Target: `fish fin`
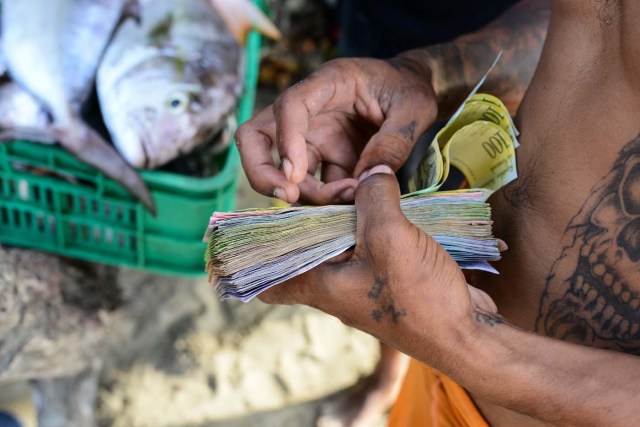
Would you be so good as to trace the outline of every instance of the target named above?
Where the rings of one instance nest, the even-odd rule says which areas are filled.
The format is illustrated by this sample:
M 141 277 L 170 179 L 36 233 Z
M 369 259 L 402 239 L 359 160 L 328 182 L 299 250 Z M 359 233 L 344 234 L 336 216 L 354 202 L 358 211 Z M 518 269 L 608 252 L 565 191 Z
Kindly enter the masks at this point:
M 274 40 L 280 40 L 282 36 L 279 30 L 273 23 L 254 3 L 249 0 L 209 0 L 215 9 L 219 14 L 236 40 L 241 44 L 245 44 L 246 38 L 251 29 L 255 29 L 265 36 Z
M 18 140 L 36 141 L 45 144 L 53 144 L 57 142 L 55 134 L 50 130 L 33 128 L 18 127 L 14 128 L 0 128 L 0 142 L 8 142 Z
M 92 166 L 102 173 L 118 182 L 136 197 L 155 215 L 155 206 L 151 195 L 146 185 L 136 170 L 127 163 L 110 144 L 105 141 L 98 133 L 76 118 L 69 126 L 64 128 L 53 128 L 58 142 L 66 149 L 82 161 Z

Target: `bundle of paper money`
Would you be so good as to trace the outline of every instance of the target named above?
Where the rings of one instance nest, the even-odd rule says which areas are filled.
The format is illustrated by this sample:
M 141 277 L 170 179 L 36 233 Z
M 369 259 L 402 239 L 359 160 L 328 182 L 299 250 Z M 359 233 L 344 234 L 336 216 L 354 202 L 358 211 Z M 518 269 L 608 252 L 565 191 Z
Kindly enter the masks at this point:
M 475 94 L 485 77 L 431 143 L 428 152 L 409 184 L 413 192 L 401 198 L 401 207 L 407 219 L 434 238 L 462 267 L 495 271 L 487 262 L 500 259 L 500 250 L 507 246 L 492 236 L 490 208 L 486 200 L 491 193 L 516 178 L 515 152 L 518 133 L 503 103 L 491 95 Z M 212 214 L 204 240 L 209 243 L 205 259 L 211 282 L 215 283 L 222 298 L 236 298 L 247 301 L 266 289 L 303 273 L 354 246 L 356 242 L 356 211 L 354 206 L 330 206 L 251 210 Z M 472 189 L 447 192 L 436 192 L 447 178 L 451 164 L 464 174 Z
M 244 211 L 229 213 L 217 213 L 212 216 L 206 237 L 209 242 L 207 257 L 207 269 L 213 278 L 217 279 L 217 286 L 222 298 L 232 297 L 247 301 L 265 289 L 294 277 L 347 250 L 356 244 L 356 211 L 354 206 L 335 205 L 319 207 L 306 207 Z M 492 269 L 486 262 L 500 259 L 501 242 L 491 236 L 490 206 L 485 202 L 487 192 L 474 190 L 404 196 L 401 201 L 402 211 L 411 222 L 433 237 L 464 268 Z

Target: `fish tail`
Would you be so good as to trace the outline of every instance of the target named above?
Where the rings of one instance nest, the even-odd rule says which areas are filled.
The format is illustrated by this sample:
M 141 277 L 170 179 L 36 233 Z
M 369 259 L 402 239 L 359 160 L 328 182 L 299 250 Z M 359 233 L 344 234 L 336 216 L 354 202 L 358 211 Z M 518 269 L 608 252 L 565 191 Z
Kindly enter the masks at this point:
M 251 29 L 255 29 L 265 36 L 274 40 L 278 40 L 282 37 L 280 32 L 270 19 L 250 0 L 209 0 L 213 6 L 220 15 L 234 37 L 239 43 L 244 44 L 248 33 Z
M 56 139 L 62 146 L 82 161 L 92 166 L 102 173 L 118 182 L 136 197 L 155 215 L 155 206 L 150 191 L 136 170 L 125 161 L 110 144 L 105 141 L 99 134 L 78 119 L 74 119 L 67 127 L 53 129 Z

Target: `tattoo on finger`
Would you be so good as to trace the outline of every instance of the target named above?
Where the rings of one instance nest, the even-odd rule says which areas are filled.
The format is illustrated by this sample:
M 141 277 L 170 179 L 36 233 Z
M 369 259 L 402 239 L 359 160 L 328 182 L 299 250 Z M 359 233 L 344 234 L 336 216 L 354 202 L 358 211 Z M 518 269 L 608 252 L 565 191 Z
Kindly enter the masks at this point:
M 417 125 L 415 120 L 412 120 L 412 121 L 403 127 L 399 130 L 400 134 L 405 138 L 411 141 L 415 141 L 415 133 L 416 127 Z

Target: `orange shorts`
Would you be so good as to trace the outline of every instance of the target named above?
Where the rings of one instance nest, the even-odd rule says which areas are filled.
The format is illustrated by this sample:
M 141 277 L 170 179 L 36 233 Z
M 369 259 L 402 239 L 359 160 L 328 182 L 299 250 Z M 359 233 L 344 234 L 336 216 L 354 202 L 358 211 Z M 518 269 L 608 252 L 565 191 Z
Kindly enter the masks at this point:
M 450 379 L 418 361 L 412 359 L 399 395 L 390 415 L 388 427 L 490 427 L 465 389 Z

